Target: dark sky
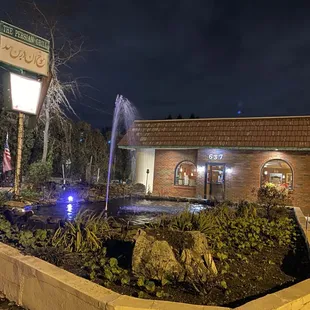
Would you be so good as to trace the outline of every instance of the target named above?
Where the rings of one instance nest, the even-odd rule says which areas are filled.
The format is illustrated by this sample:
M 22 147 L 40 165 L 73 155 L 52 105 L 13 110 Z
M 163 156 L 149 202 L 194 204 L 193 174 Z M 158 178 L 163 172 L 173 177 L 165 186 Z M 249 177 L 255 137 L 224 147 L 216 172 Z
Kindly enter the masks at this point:
M 187 118 L 192 112 L 201 117 L 233 117 L 238 115 L 238 110 L 242 111 L 242 116 L 290 115 L 310 114 L 310 1 L 257 1 L 159 0 L 155 1 L 137 0 L 91 0 L 87 1 L 72 1 L 75 7 L 62 22 L 65 26 L 83 34 L 85 38 L 85 46 L 93 51 L 84 54 L 85 60 L 71 66 L 75 77 L 88 77 L 87 82 L 94 88 L 81 90 L 85 96 L 73 104 L 81 118 L 100 128 L 109 125 L 115 98 L 118 93 L 122 94 L 134 103 L 144 119 L 163 119 L 170 113 L 175 116 L 180 113 Z

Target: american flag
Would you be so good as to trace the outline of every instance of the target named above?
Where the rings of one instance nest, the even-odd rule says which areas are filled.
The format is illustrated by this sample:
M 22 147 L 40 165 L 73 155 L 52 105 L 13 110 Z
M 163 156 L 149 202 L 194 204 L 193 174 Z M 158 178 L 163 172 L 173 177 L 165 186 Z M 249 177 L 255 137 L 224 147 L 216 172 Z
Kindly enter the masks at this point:
M 12 170 L 11 161 L 11 157 L 8 142 L 8 133 L 6 136 L 5 146 L 4 144 L 3 164 L 3 173 L 7 172 Z

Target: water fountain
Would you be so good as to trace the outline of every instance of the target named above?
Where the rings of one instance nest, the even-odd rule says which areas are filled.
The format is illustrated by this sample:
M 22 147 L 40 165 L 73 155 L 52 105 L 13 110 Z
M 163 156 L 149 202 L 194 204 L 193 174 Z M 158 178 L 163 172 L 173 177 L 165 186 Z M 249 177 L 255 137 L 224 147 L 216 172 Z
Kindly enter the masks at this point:
M 121 128 L 126 131 L 127 131 L 135 119 L 138 114 L 136 109 L 129 100 L 121 95 L 117 95 L 115 103 L 115 107 L 114 111 L 112 129 L 110 146 L 109 163 L 108 167 L 107 186 L 106 193 L 105 210 L 106 212 L 108 208 L 109 192 L 111 173 L 113 162 L 116 143 L 117 134 Z

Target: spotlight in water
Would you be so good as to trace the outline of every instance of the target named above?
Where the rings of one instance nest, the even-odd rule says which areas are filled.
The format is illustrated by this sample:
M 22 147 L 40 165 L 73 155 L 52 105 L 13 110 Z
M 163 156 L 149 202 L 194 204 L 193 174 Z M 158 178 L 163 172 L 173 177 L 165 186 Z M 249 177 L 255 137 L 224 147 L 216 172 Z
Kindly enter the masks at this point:
M 68 196 L 68 202 L 73 202 L 74 198 L 73 200 L 73 196 Z

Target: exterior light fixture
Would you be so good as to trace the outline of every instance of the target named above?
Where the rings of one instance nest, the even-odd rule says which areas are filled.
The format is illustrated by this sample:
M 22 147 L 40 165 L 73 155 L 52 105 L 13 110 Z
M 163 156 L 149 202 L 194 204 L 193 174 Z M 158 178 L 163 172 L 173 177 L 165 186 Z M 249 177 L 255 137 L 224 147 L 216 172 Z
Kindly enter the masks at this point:
M 39 114 L 39 107 L 40 99 L 42 84 L 40 81 L 10 72 L 5 76 L 5 90 L 4 94 L 5 98 L 5 104 L 7 109 L 12 111 L 21 112 L 26 114 L 35 115 Z
M 180 168 L 180 172 L 183 172 L 183 168 L 181 166 Z
M 226 174 L 227 172 L 228 174 L 232 173 L 232 168 L 226 168 L 225 172 L 226 170 Z
M 264 171 L 264 175 L 267 175 L 268 173 L 268 171 Z
M 198 166 L 197 169 L 198 172 L 201 173 L 205 172 L 205 166 Z

